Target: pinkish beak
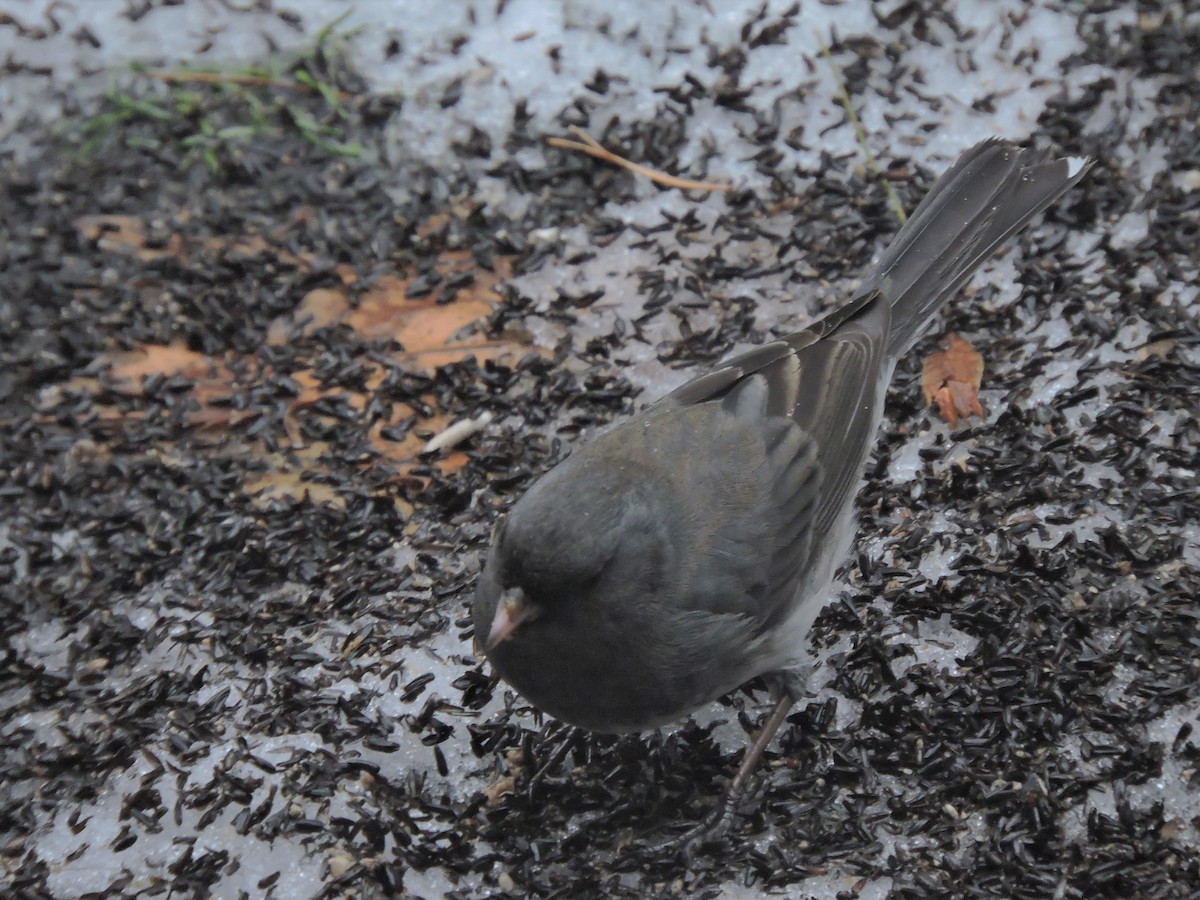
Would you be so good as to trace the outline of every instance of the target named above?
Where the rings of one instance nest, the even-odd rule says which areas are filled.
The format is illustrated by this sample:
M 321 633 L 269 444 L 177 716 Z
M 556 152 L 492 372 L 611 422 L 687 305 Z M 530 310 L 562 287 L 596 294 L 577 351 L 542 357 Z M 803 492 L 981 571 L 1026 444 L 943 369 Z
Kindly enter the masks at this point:
M 533 607 L 525 598 L 524 593 L 518 586 L 506 590 L 502 593 L 493 618 L 486 643 L 486 649 L 491 649 L 511 637 L 522 623 L 533 617 Z

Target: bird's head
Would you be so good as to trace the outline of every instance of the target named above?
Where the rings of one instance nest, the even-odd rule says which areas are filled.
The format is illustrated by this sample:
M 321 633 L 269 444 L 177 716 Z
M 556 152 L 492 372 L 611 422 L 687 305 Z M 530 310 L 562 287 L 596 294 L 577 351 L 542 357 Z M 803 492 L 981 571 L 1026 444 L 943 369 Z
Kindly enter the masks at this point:
M 536 482 L 496 527 L 474 598 L 472 611 L 476 640 L 501 676 L 537 705 L 568 721 L 554 701 L 561 673 L 590 671 L 597 677 L 609 667 L 621 667 L 621 652 L 635 619 L 663 593 L 670 564 L 670 544 L 646 479 L 630 467 L 584 448 Z

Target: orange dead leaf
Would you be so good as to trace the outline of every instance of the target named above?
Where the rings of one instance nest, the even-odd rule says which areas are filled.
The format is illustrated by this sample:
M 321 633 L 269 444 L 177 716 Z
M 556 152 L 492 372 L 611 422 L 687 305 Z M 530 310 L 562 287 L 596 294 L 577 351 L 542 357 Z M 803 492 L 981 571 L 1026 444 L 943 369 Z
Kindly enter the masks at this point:
M 453 301 L 441 304 L 433 295 L 412 298 L 406 295 L 414 276 L 383 275 L 377 278 L 352 309 L 348 292 L 343 288 L 318 288 L 308 293 L 291 315 L 273 322 L 268 332 L 268 344 L 283 344 L 298 327 L 302 334 L 335 324 L 345 324 L 367 339 L 397 341 L 403 348 L 402 359 L 416 369 L 428 373 L 473 354 L 478 359 L 512 359 L 526 352 L 526 345 L 512 340 L 492 340 L 468 332 L 495 309 L 501 299 L 495 286 L 511 275 L 511 262 L 500 256 L 491 271 L 479 268 L 468 251 L 443 252 L 434 265 L 437 272 L 444 280 L 471 275 L 471 282 L 460 289 Z
M 156 375 L 167 377 L 178 375 L 197 381 L 214 377 L 220 366 L 207 356 L 189 349 L 181 341 L 165 345 L 144 345 L 138 350 L 114 354 L 106 360 L 112 388 L 120 393 L 135 397 L 142 393 L 144 378 Z M 227 379 L 231 377 L 226 369 Z
M 180 376 L 193 382 L 190 394 L 198 406 L 186 415 L 187 424 L 197 428 L 213 428 L 236 424 L 254 417 L 258 414 L 256 410 L 235 408 L 226 402 L 233 396 L 242 378 L 235 374 L 228 363 L 219 361 L 189 349 L 179 341 L 164 345 L 144 345 L 137 350 L 113 354 L 100 360 L 107 365 L 107 386 L 116 392 L 132 397 L 142 396 L 145 378 L 153 376 L 171 377 Z M 250 378 L 258 373 L 250 372 Z
M 265 507 L 272 501 L 288 498 L 300 500 L 307 500 L 315 505 L 325 505 L 341 508 L 345 508 L 345 501 L 334 488 L 328 485 L 306 479 L 304 473 L 285 468 L 278 468 L 262 473 L 256 477 L 245 482 L 244 489 L 259 506 Z
M 495 341 L 473 331 L 500 303 L 497 285 L 512 275 L 511 260 L 500 256 L 491 270 L 481 269 L 468 251 L 443 252 L 433 263 L 437 276 L 460 286 L 451 301 L 439 304 L 437 296 L 407 297 L 416 274 L 380 275 L 351 307 L 350 288 L 361 276 L 344 263 L 337 268 L 341 285 L 311 291 L 292 314 L 271 324 L 266 343 L 281 344 L 293 334 L 342 323 L 368 338 L 395 341 L 404 349 L 396 355 L 403 366 L 427 373 L 472 354 L 480 359 L 514 360 L 530 348 L 532 337 L 513 328 Z M 106 353 L 96 361 L 104 377 L 80 376 L 43 391 L 43 406 L 54 407 L 69 392 L 91 394 L 98 400 L 90 409 L 95 420 L 114 423 L 142 418 L 144 409 L 103 401 L 105 391 L 133 398 L 144 396 L 147 377 L 183 378 L 191 385 L 172 385 L 173 393 L 186 392 L 193 405 L 186 408 L 184 422 L 193 428 L 218 429 L 264 414 L 259 406 L 240 408 L 238 398 L 249 399 L 253 387 L 274 377 L 258 355 L 210 357 L 177 343 L 142 345 L 134 351 Z M 320 476 L 326 469 L 320 442 L 306 442 L 296 412 L 328 398 L 354 411 L 363 412 L 392 367 L 384 360 L 359 360 L 367 374 L 357 389 L 323 385 L 311 368 L 288 373 L 296 392 L 288 399 L 283 424 L 291 445 L 288 454 L 268 453 L 264 470 L 246 477 L 245 489 L 260 503 L 288 497 L 341 506 L 344 501 Z M 268 253 L 304 268 L 310 258 L 279 251 L 264 236 L 203 237 L 171 232 L 151 247 L 148 225 L 133 216 L 95 215 L 75 220 L 80 235 L 106 251 L 149 261 L 171 256 L 183 259 L 196 250 L 251 256 Z M 464 467 L 470 458 L 449 440 L 450 418 L 439 411 L 418 420 L 399 442 L 384 437 L 383 432 L 418 415 L 412 405 L 394 403 L 386 420 L 374 420 L 366 437 L 382 462 L 392 464 L 398 480 L 424 482 L 422 470 L 434 469 L 446 476 Z M 390 488 L 379 489 L 407 516 L 412 508 Z M 424 226 L 425 234 L 444 228 L 450 220 L 444 215 L 432 217 Z M 444 446 L 438 454 L 422 453 L 433 436 L 442 435 Z M 276 239 L 306 220 L 303 211 L 275 234 Z M 433 395 L 421 398 L 427 406 L 437 402 Z M 186 210 L 178 218 L 186 223 Z
M 186 414 L 187 425 L 200 429 L 233 425 L 260 414 L 260 409 L 237 409 L 228 402 L 239 390 L 270 378 L 270 372 L 259 367 L 257 360 L 247 359 L 239 375 L 230 364 L 188 349 L 181 342 L 164 345 L 146 345 L 134 351 L 112 354 L 99 360 L 108 373 L 103 384 L 113 391 L 131 397 L 142 396 L 145 378 L 181 376 L 193 382 L 190 393 L 197 406 Z M 447 475 L 463 467 L 469 459 L 465 453 L 456 451 L 425 459 L 420 457 L 429 439 L 450 427 L 450 419 L 439 412 L 419 420 L 402 441 L 388 440 L 382 433 L 385 428 L 402 423 L 417 412 L 409 405 L 396 403 L 388 419 L 375 422 L 367 436 L 382 458 L 395 464 L 403 478 L 417 465 L 432 465 Z M 285 424 L 294 452 L 309 449 L 292 414 L 323 399 L 335 396 L 351 409 L 362 412 L 368 405 L 372 391 L 387 377 L 384 365 L 370 364 L 362 391 L 323 386 L 311 369 L 292 372 L 289 379 L 300 389 L 288 402 Z M 309 483 L 297 476 L 277 473 L 256 478 L 251 484 L 272 489 L 274 495 L 302 496 Z M 46 400 L 52 405 L 67 390 L 99 393 L 103 383 L 95 378 L 77 378 L 57 388 Z M 141 416 L 139 412 L 122 412 L 116 406 L 97 406 L 97 418 L 110 421 Z M 314 499 L 328 495 L 318 487 L 311 492 Z M 435 399 L 431 394 L 423 399 L 432 404 Z
M 268 468 L 247 478 L 242 487 L 258 507 L 266 508 L 274 501 L 292 499 L 342 509 L 346 507 L 346 500 L 335 487 L 321 480 L 321 473 L 326 469 L 322 458 L 331 450 L 327 442 L 313 441 L 284 453 L 278 452 L 268 454 L 262 459 Z M 412 504 L 398 496 L 392 496 L 393 503 L 404 518 L 408 518 L 413 510 Z
M 439 304 L 430 296 L 410 299 L 405 296 L 408 281 L 390 276 L 382 278 L 363 296 L 357 309 L 350 311 L 344 321 L 367 338 L 393 338 L 403 345 L 408 354 L 448 349 L 460 332 L 490 313 L 494 305 L 484 293 L 490 293 L 490 286 L 464 293 L 452 303 Z
M 420 456 L 431 437 L 444 431 L 450 424 L 449 417 L 437 412 L 431 417 L 423 419 L 412 428 L 401 441 L 391 441 L 382 436 L 383 429 L 404 419 L 413 412 L 407 407 L 400 407 L 398 411 L 393 413 L 392 422 L 380 422 L 373 426 L 369 435 L 372 445 L 385 458 L 397 464 L 402 475 L 406 475 L 414 467 L 422 464 L 434 466 L 445 476 L 463 468 L 470 459 L 463 451 L 452 451 L 422 460 Z
M 983 411 L 978 398 L 984 366 L 983 359 L 971 345 L 956 334 L 950 334 L 944 344 L 942 350 L 931 355 L 925 360 L 922 377 L 922 389 L 927 404 L 936 404 L 941 414 L 953 428 L 959 419 L 974 415 L 983 416 Z
M 252 258 L 271 253 L 280 261 L 302 267 L 307 266 L 311 259 L 308 255 L 296 255 L 274 246 L 262 235 L 249 235 L 234 239 L 215 236 L 186 241 L 179 233 L 173 232 L 159 245 L 149 246 L 146 224 L 135 217 L 120 215 L 91 215 L 79 217 L 75 222 L 76 229 L 85 240 L 95 241 L 102 251 L 134 256 L 146 262 L 166 257 L 187 259 L 189 245 L 229 256 Z
M 179 256 L 182 251 L 182 240 L 178 234 L 171 234 L 162 246 L 147 246 L 147 236 L 145 223 L 135 217 L 116 215 L 81 216 L 75 223 L 76 228 L 86 240 L 95 241 L 101 250 L 135 256 L 146 261 L 169 256 Z
M 440 212 L 430 216 L 416 228 L 417 237 L 426 238 L 444 229 L 451 223 L 452 219 L 450 214 L 445 212 Z

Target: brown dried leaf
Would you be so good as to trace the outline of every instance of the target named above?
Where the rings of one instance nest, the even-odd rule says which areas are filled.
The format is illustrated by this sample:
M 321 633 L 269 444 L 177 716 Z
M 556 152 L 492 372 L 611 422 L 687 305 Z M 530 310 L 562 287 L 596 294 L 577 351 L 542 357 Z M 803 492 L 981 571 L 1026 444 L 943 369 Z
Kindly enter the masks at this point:
M 143 395 L 145 379 L 150 376 L 181 376 L 194 382 L 190 392 L 198 407 L 186 413 L 187 425 L 198 428 L 216 428 L 241 422 L 259 415 L 257 410 L 234 408 L 226 402 L 234 395 L 239 379 L 228 365 L 189 349 L 179 341 L 164 345 L 144 345 L 138 350 L 113 354 L 100 360 L 107 365 L 107 386 L 119 393 L 132 397 Z M 253 370 L 249 375 L 252 381 L 258 373 Z
M 502 299 L 495 289 L 498 283 L 511 276 L 511 263 L 506 257 L 497 258 L 493 271 L 479 268 L 470 252 L 454 251 L 441 254 L 434 267 L 444 280 L 470 275 L 473 280 L 459 290 L 452 302 L 440 303 L 434 295 L 412 298 L 406 295 L 415 276 L 384 275 L 377 278 L 352 309 L 349 291 L 344 288 L 317 288 L 306 295 L 293 313 L 272 323 L 268 333 L 268 344 L 281 345 L 296 331 L 303 334 L 341 322 L 369 340 L 393 340 L 404 348 L 398 359 L 424 374 L 472 355 L 481 360 L 514 360 L 525 353 L 529 347 L 513 332 L 495 340 L 469 333 L 490 314 Z
M 140 396 L 143 391 L 143 382 L 146 377 L 157 375 L 168 377 L 179 375 L 194 381 L 200 381 L 224 378 L 226 382 L 232 380 L 232 373 L 205 355 L 189 349 L 181 342 L 176 341 L 166 345 L 143 345 L 140 349 L 111 355 L 105 360 L 112 389 L 129 396 Z
M 941 414 L 953 428 L 961 418 L 976 415 L 983 416 L 983 411 L 978 398 L 984 366 L 982 358 L 970 344 L 956 334 L 951 334 L 944 343 L 942 350 L 931 355 L 925 360 L 922 377 L 922 389 L 927 404 L 936 404 Z
M 290 316 L 281 317 L 273 321 L 267 332 L 267 345 L 276 346 L 285 344 L 294 330 L 299 326 L 301 334 L 307 334 L 335 323 L 345 316 L 348 308 L 348 298 L 345 290 L 330 288 L 317 288 L 308 293 Z
M 245 483 L 244 489 L 255 501 L 257 505 L 265 507 L 271 501 L 285 498 L 306 499 L 315 505 L 327 505 L 341 509 L 345 507 L 345 502 L 333 487 L 306 479 L 304 472 L 283 468 L 278 468 L 265 472 Z
M 398 424 L 412 414 L 411 408 L 401 405 L 394 410 L 390 422 L 378 422 L 371 429 L 369 439 L 381 456 L 397 464 L 400 473 L 405 476 L 416 465 L 420 464 L 436 466 L 443 475 L 450 474 L 464 467 L 470 458 L 465 452 L 453 451 L 422 460 L 418 458 L 429 439 L 451 425 L 449 418 L 438 412 L 431 417 L 423 419 L 414 425 L 401 441 L 392 441 L 382 436 L 382 430 L 390 425 Z
M 85 240 L 96 241 L 99 248 L 107 252 L 130 254 L 147 261 L 169 256 L 178 257 L 182 251 L 182 240 L 178 234 L 172 234 L 164 246 L 147 247 L 146 225 L 139 219 L 130 216 L 112 215 L 82 216 L 75 221 L 75 227 Z
M 283 344 L 293 334 L 342 323 L 368 338 L 395 341 L 404 349 L 396 355 L 401 363 L 424 373 L 474 354 L 479 359 L 515 359 L 526 352 L 533 339 L 519 329 L 509 329 L 496 341 L 471 333 L 502 300 L 495 287 L 511 275 L 511 260 L 499 257 L 491 271 L 479 268 L 469 252 L 444 252 L 433 264 L 438 275 L 462 285 L 450 302 L 440 304 L 435 296 L 407 297 L 414 275 L 377 277 L 352 308 L 349 291 L 360 275 L 344 263 L 336 269 L 342 285 L 310 291 L 292 314 L 271 324 L 266 343 Z M 195 428 L 219 429 L 262 414 L 261 408 L 239 408 L 230 399 L 273 376 L 256 356 L 211 358 L 176 342 L 162 345 L 147 344 L 134 351 L 106 354 L 96 361 L 106 370 L 105 378 L 78 377 L 44 391 L 43 406 L 54 407 L 68 391 L 100 396 L 105 389 L 130 397 L 143 397 L 147 377 L 182 377 L 192 382 L 189 395 L 195 406 L 186 413 L 186 424 Z M 368 373 L 362 390 L 323 386 L 311 370 L 291 371 L 290 378 L 300 389 L 288 402 L 284 424 L 293 452 L 268 456 L 268 470 L 249 478 L 244 487 L 261 503 L 284 497 L 306 498 L 315 503 L 344 504 L 336 490 L 321 482 L 322 462 L 320 444 L 306 443 L 295 412 L 333 395 L 353 410 L 363 411 L 389 370 L 383 362 L 364 362 Z M 305 267 L 310 259 L 281 252 L 259 234 L 233 239 L 172 234 L 159 246 L 149 247 L 146 223 L 127 215 L 83 216 L 74 223 L 85 240 L 96 241 L 103 250 L 149 261 L 168 256 L 183 258 L 196 249 L 249 256 L 269 253 Z M 393 464 L 399 480 L 426 480 L 412 472 L 419 467 L 435 467 L 446 476 L 462 468 L 470 458 L 461 450 L 421 456 L 428 439 L 450 427 L 449 418 L 439 412 L 416 423 L 400 442 L 383 438 L 383 429 L 410 419 L 416 411 L 405 404 L 394 404 L 388 421 L 373 422 L 368 437 L 380 460 Z M 143 411 L 98 402 L 92 412 L 98 421 L 119 422 L 144 416 Z M 422 227 L 426 234 L 446 227 L 449 217 L 434 217 Z M 412 507 L 389 488 L 380 488 L 408 515 Z M 306 222 L 303 210 L 279 234 Z
M 108 252 L 132 255 L 146 262 L 166 257 L 187 259 L 189 249 L 199 248 L 230 257 L 254 258 L 269 253 L 282 262 L 305 268 L 311 263 L 312 257 L 306 254 L 298 255 L 274 246 L 262 235 L 251 235 L 234 238 L 216 236 L 186 239 L 178 233 L 171 233 L 161 246 L 148 246 L 147 230 L 144 222 L 134 217 L 119 215 L 89 215 L 75 219 L 75 228 L 85 240 L 95 241 L 100 249 Z
M 341 509 L 345 508 L 346 501 L 335 487 L 322 481 L 319 476 L 325 471 L 323 456 L 330 451 L 327 442 L 315 441 L 287 453 L 270 453 L 263 460 L 269 468 L 246 479 L 243 486 L 257 506 L 266 508 L 272 501 L 288 498 L 308 501 L 316 505 L 326 505 Z M 412 504 L 400 497 L 390 496 L 397 510 L 404 519 L 409 519 L 413 510 Z

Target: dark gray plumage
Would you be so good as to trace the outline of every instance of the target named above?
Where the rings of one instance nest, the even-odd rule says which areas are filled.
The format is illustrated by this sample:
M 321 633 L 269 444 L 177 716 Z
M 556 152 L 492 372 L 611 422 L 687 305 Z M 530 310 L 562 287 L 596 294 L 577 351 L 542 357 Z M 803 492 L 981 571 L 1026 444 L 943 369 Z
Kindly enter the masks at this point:
M 850 546 L 854 494 L 880 418 L 883 396 L 898 357 L 918 338 L 930 319 L 995 248 L 1079 180 L 1089 165 L 1083 160 L 1057 159 L 995 139 L 975 146 L 938 180 L 847 304 L 803 331 L 744 354 L 696 379 L 576 451 L 533 486 L 498 528 L 473 603 L 475 633 L 497 671 L 536 706 L 567 722 L 606 733 L 646 729 L 677 719 L 759 674 L 769 674 L 786 688 L 788 672 L 804 662 L 807 632 L 826 599 L 833 573 Z

